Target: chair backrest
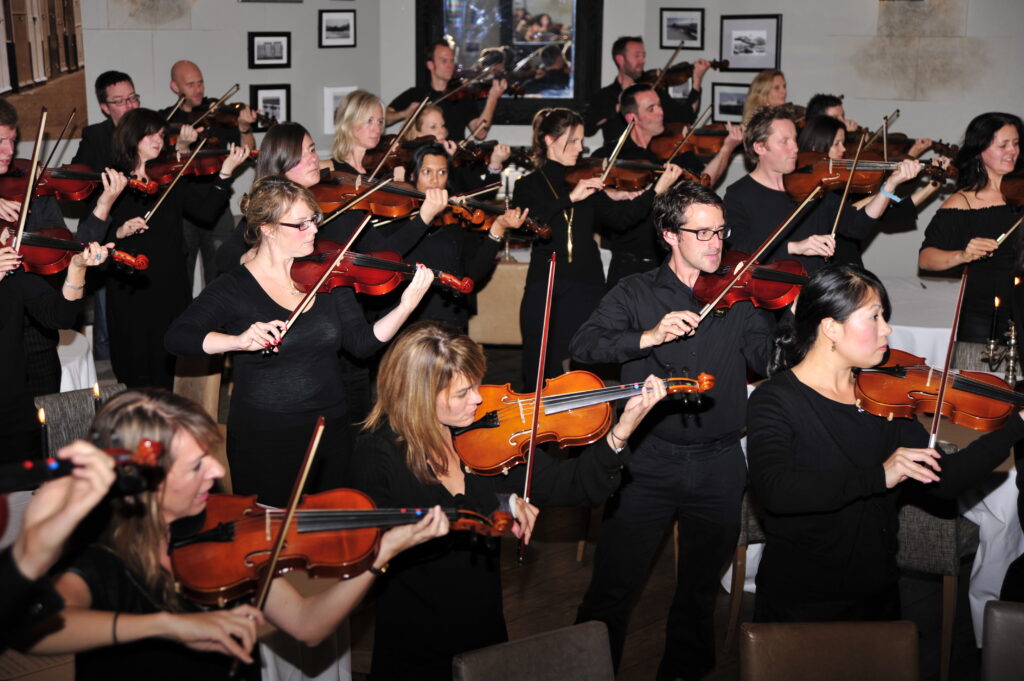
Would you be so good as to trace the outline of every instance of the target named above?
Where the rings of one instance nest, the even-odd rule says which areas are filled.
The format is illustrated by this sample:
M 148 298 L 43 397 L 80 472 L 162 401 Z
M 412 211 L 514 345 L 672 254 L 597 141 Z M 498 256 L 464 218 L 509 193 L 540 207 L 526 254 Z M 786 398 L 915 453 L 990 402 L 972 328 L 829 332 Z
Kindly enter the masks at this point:
M 738 546 L 746 546 L 752 544 L 764 543 L 766 539 L 761 518 L 762 514 L 760 507 L 754 498 L 749 486 L 743 495 L 741 503 L 741 515 L 740 532 L 737 543 Z
M 223 355 L 188 357 L 177 357 L 173 387 L 173 392 L 188 398 L 201 405 L 214 420 L 218 421 L 222 374 L 224 363 Z
M 979 529 L 977 525 L 956 513 L 951 517 L 944 517 L 913 504 L 904 504 L 899 511 L 899 520 L 897 562 L 900 568 L 931 574 L 944 575 L 959 575 L 962 558 L 977 550 L 979 543 Z
M 915 624 L 908 621 L 892 622 L 757 623 L 742 623 L 740 638 L 740 681 L 792 681 L 796 679 L 826 679 L 830 681 L 919 681 L 918 634 Z
M 551 631 L 529 637 L 459 654 L 453 660 L 453 681 L 615 681 L 606 626 L 603 622 L 591 621 L 585 623 Z
M 91 389 L 86 389 L 39 396 L 34 399 L 35 406 L 45 410 L 48 445 L 48 455 L 52 456 L 62 447 L 79 438 L 87 438 L 89 426 L 96 412 L 95 397 Z M 126 390 L 125 384 L 112 384 L 100 385 L 100 398 L 103 402 Z
M 997 601 L 988 601 L 985 605 L 982 663 L 982 681 L 1001 681 L 1021 678 L 1024 673 L 1024 650 L 1024 603 Z

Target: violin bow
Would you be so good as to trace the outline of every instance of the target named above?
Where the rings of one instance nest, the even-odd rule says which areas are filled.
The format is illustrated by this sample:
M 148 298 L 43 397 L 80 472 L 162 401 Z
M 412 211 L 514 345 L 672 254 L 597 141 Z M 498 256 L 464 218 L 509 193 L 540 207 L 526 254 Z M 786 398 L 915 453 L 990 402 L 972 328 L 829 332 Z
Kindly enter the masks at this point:
M 677 57 L 684 44 L 684 40 L 680 38 L 680 41 L 668 60 L 665 66 L 661 71 L 653 86 L 654 89 L 657 90 L 669 69 Z
M 22 202 L 19 216 L 18 227 L 13 244 L 14 251 L 19 252 L 29 211 L 29 207 L 40 175 L 39 171 L 39 157 L 42 145 L 47 117 L 47 107 L 41 107 L 40 119 L 31 162 L 25 196 Z
M 681 150 L 684 144 L 687 142 L 697 129 L 701 127 L 712 112 L 712 107 L 709 105 L 698 117 L 686 133 L 677 144 L 665 162 L 666 163 L 671 163 Z
M 431 103 L 437 105 L 449 97 L 491 74 L 496 68 L 497 64 L 493 64 L 487 67 L 474 77 L 466 81 L 459 86 L 446 93 Z
M 733 286 L 779 236 L 787 229 L 790 224 L 803 210 L 807 205 L 823 191 L 822 187 L 819 183 L 814 189 L 804 200 L 766 240 L 750 257 L 747 261 L 738 266 L 733 278 L 714 299 L 708 302 L 701 311 L 699 317 L 701 321 L 707 316 L 730 290 Z
M 471 192 L 457 195 L 450 197 L 448 201 L 448 205 L 457 205 L 461 206 L 465 201 L 474 197 L 494 191 L 501 186 L 502 182 L 496 182 Z M 419 215 L 420 210 L 418 209 L 407 214 L 381 221 L 374 222 L 372 226 L 376 228 L 381 227 L 394 222 L 411 218 Z
M 324 270 L 323 274 L 313 287 L 306 293 L 286 320 L 285 325 L 278 339 L 279 344 L 299 316 L 308 310 L 319 289 L 327 280 L 352 246 L 372 217 L 372 214 L 368 213 L 359 226 L 340 250 L 330 266 Z M 264 356 L 270 356 L 273 352 L 266 347 L 263 351 Z
M 852 183 L 864 145 L 864 137 L 862 135 L 858 144 L 858 147 L 850 169 L 848 179 L 845 184 L 843 193 L 836 214 L 831 232 L 831 236 L 835 238 L 843 209 L 849 194 Z
M 1022 217 L 1017 219 L 1011 227 L 1005 232 L 1000 235 L 996 240 L 997 246 L 1002 244 L 1005 239 L 1009 237 L 1021 224 L 1024 219 L 1024 214 Z
M 186 161 L 179 170 L 176 175 L 152 208 L 143 216 L 143 221 L 148 224 L 149 221 L 180 179 L 188 167 L 208 140 L 208 136 L 204 136 Z
M 603 184 L 612 170 L 613 169 L 623 146 L 626 140 L 629 136 L 635 124 L 635 117 L 634 120 L 630 121 L 618 140 L 612 153 L 609 157 L 605 168 L 600 178 Z
M 393 178 L 387 178 L 378 183 L 371 185 L 369 189 L 355 196 L 350 202 L 336 210 L 323 220 L 320 226 L 321 227 L 342 214 L 346 212 L 363 200 L 374 193 L 378 191 L 391 182 Z
M 387 158 L 393 153 L 395 148 L 405 135 L 422 110 L 429 101 L 429 97 L 425 97 L 411 116 L 406 120 L 401 129 L 392 141 L 389 147 L 372 173 L 368 176 L 368 182 L 372 182 L 375 177 L 382 167 Z
M 533 418 L 528 448 L 526 454 L 526 468 L 523 495 L 524 502 L 529 503 L 530 497 L 539 422 L 542 412 L 543 405 L 542 388 L 543 390 L 551 310 L 552 306 L 556 264 L 556 253 L 552 252 L 549 265 L 548 279 L 538 366 L 533 409 Z M 521 566 L 525 562 L 526 542 L 521 538 L 518 547 L 518 561 Z
M 322 414 L 317 420 L 301 466 L 275 538 L 272 551 L 265 568 L 259 578 L 254 606 L 258 610 L 263 611 L 275 574 L 277 565 L 287 536 L 288 530 L 293 520 L 315 456 L 322 438 L 325 427 L 325 419 Z M 238 663 L 237 658 L 232 664 L 229 678 L 233 678 L 237 675 Z
M 893 113 L 883 119 L 881 126 L 872 134 L 864 145 L 866 147 L 881 136 L 884 136 L 883 153 L 883 158 L 887 161 L 887 134 L 889 126 L 899 118 L 900 114 L 900 110 L 896 109 Z
M 40 177 L 47 170 L 60 143 L 76 115 L 77 107 L 74 107 L 70 113 L 69 116 L 60 133 L 54 142 L 46 161 L 42 164 L 39 170 Z
M 205 118 L 218 109 L 220 105 L 224 103 L 229 98 L 235 94 L 239 89 L 239 84 L 236 83 L 219 99 L 212 104 L 207 108 L 206 112 L 199 116 L 192 124 L 193 127 L 198 126 Z
M 942 413 L 942 406 L 947 389 L 950 370 L 962 307 L 969 267 L 965 265 L 963 269 L 958 297 L 954 313 L 949 341 L 936 399 L 936 405 L 929 433 L 928 448 L 934 448 L 937 440 Z
M 169 123 L 171 119 L 182 105 L 186 99 L 184 94 L 180 94 L 177 101 L 166 116 L 165 121 Z
M 471 128 L 469 135 L 460 142 L 457 146 L 458 149 L 465 149 L 471 140 L 472 139 L 476 138 L 477 133 L 486 126 L 490 122 L 484 118 L 480 118 L 476 128 Z

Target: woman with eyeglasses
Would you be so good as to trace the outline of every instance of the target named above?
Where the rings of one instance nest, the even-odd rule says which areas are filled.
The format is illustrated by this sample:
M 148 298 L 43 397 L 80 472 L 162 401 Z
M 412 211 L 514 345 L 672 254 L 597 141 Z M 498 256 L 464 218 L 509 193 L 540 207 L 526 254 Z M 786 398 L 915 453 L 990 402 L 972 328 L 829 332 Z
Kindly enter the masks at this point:
M 420 267 L 395 307 L 372 325 L 367 322 L 351 288 L 337 287 L 333 292 L 317 294 L 309 310 L 299 316 L 284 337 L 285 321 L 304 297 L 291 278 L 292 262 L 312 253 L 322 212 L 308 190 L 285 177 L 269 176 L 258 180 L 240 206 L 247 223 L 246 239 L 255 253 L 249 261 L 212 282 L 173 325 L 166 336 L 166 348 L 177 355 L 233 354 L 235 386 L 228 415 L 227 450 L 234 493 L 259 495 L 259 502 L 281 507 L 288 497 L 317 418 L 323 414 L 328 422 L 309 484 L 316 490 L 342 486 L 353 439 L 347 414 L 347 397 L 337 356 L 342 349 L 357 357 L 369 357 L 390 340 L 420 301 L 433 278 L 429 271 Z

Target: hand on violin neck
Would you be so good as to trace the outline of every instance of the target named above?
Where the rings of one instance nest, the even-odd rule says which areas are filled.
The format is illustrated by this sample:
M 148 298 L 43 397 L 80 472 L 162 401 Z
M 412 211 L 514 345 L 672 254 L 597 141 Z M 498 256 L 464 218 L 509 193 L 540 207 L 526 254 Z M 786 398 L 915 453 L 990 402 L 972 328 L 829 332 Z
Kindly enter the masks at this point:
M 654 191 L 658 195 L 664 194 L 678 181 L 682 174 L 682 169 L 674 163 L 666 163 L 663 172 L 655 185 Z
M 570 193 L 569 197 L 572 202 L 578 202 L 587 199 L 595 192 L 604 189 L 604 184 L 600 178 L 588 178 L 579 181 Z
M 792 241 L 787 243 L 787 252 L 792 255 L 815 256 L 830 257 L 835 253 L 835 238 L 827 234 L 816 234 L 810 236 L 803 240 L 799 241 Z
M 114 243 L 110 242 L 102 246 L 96 242 L 90 242 L 87 247 L 80 252 L 75 254 L 71 259 L 70 266 L 77 267 L 84 271 L 85 268 L 96 266 L 106 261 L 109 250 L 114 248 Z
M 128 178 L 122 173 L 108 167 L 100 174 L 103 190 L 98 199 L 93 211 L 94 215 L 101 220 L 105 220 L 109 217 L 109 213 L 114 203 L 126 187 L 128 183 Z
M 185 154 L 189 153 L 190 145 L 198 139 L 198 134 L 203 128 L 196 128 L 188 124 L 182 124 L 179 130 L 178 137 L 176 143 L 176 151 L 180 154 Z
M 897 186 L 916 177 L 921 173 L 922 165 L 920 161 L 908 159 L 899 162 L 889 178 L 882 184 L 882 189 L 891 193 Z
M 690 336 L 694 334 L 700 322 L 700 316 L 695 312 L 687 310 L 669 312 L 662 318 L 654 328 L 645 331 L 641 334 L 639 345 L 641 349 L 657 346 L 685 336 Z
M 520 228 L 528 216 L 529 209 L 515 208 L 507 211 L 493 221 L 489 231 L 497 239 L 503 238 L 507 230 Z
M 643 419 L 656 404 L 668 394 L 664 381 L 652 374 L 645 379 L 644 388 L 641 393 L 630 398 L 626 403 L 617 423 L 610 429 L 609 434 L 621 444 L 627 441 Z
M 937 473 L 942 470 L 938 462 L 940 455 L 935 449 L 925 448 L 913 448 L 899 447 L 883 464 L 886 488 L 890 489 L 909 478 L 925 483 L 939 482 L 940 478 Z
M 424 223 L 431 224 L 436 217 L 447 207 L 448 201 L 448 194 L 447 190 L 438 188 L 428 189 L 424 192 L 425 198 L 420 209 L 420 215 Z
M 3 276 L 12 271 L 18 269 L 21 265 L 22 259 L 22 255 L 14 250 L 13 247 L 0 247 L 0 276 Z
M 742 144 L 745 130 L 744 126 L 741 124 L 734 125 L 728 121 L 726 124 L 727 134 L 723 141 L 723 149 L 727 149 L 729 154 Z
M 21 202 L 0 198 L 0 219 L 10 222 L 16 222 L 20 219 Z
M 385 565 L 404 550 L 441 536 L 448 534 L 450 527 L 448 518 L 440 506 L 434 506 L 428 512 L 417 524 L 395 526 L 382 534 L 380 548 L 374 565 L 378 567 Z
M 907 155 L 911 158 L 916 159 L 933 145 L 933 141 L 929 138 L 920 138 L 915 141 L 907 152 Z
M 231 175 L 237 168 L 249 158 L 250 154 L 250 148 L 245 145 L 236 145 L 230 142 L 228 145 L 228 154 L 223 163 L 220 173 L 221 177 Z

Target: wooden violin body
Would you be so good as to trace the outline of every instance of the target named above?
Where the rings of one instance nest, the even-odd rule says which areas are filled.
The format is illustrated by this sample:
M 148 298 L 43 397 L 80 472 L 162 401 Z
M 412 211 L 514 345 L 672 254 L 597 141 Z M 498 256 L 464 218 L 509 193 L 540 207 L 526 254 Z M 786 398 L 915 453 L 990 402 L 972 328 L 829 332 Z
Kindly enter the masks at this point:
M 85 249 L 85 245 L 73 240 L 72 233 L 65 227 L 48 227 L 36 231 L 23 233 L 20 250 L 23 256 L 22 266 L 28 271 L 36 274 L 47 275 L 63 271 L 67 268 L 74 254 Z M 114 249 L 110 249 L 109 253 L 114 262 L 123 265 L 131 270 L 144 270 L 148 268 L 149 260 L 147 256 Z M 0 221 L 0 246 L 12 246 L 16 229 L 13 225 Z
M 766 265 L 753 264 L 716 304 L 715 309 L 727 309 L 737 302 L 749 301 L 756 307 L 767 309 L 780 309 L 792 303 L 796 298 L 808 275 L 802 264 L 797 260 L 785 259 Z M 729 250 L 724 254 L 718 271 L 712 274 L 702 273 L 694 284 L 693 295 L 700 302 L 707 303 L 718 297 L 733 278 L 734 271 L 742 264 L 750 260 L 749 254 L 735 250 Z

